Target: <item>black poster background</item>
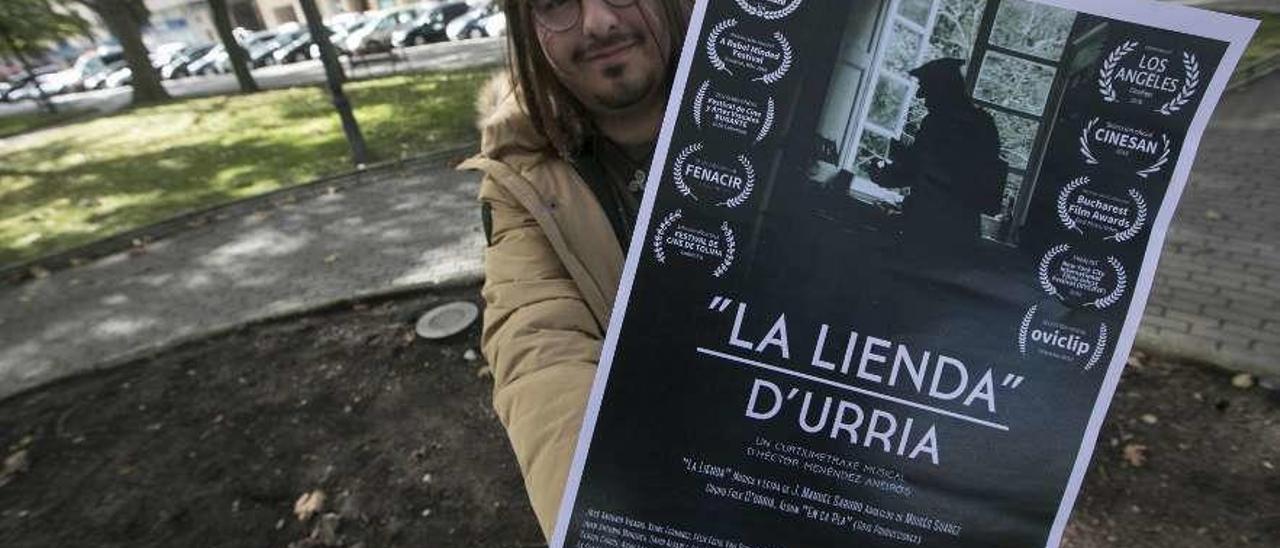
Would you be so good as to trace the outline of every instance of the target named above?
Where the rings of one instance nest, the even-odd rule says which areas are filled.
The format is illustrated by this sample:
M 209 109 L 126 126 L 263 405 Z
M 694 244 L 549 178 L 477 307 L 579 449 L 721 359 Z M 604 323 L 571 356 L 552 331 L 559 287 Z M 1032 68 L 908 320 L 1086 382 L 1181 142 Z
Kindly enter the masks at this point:
M 1141 275 L 1155 266 L 1146 256 L 1157 216 L 1172 214 L 1164 199 L 1199 104 L 1226 51 L 1227 43 L 1083 14 L 1076 16 L 1069 41 L 1080 44 L 1057 79 L 1044 152 L 1016 247 L 948 234 L 952 225 L 920 226 L 928 217 L 892 216 L 812 183 L 813 138 L 842 30 L 851 3 L 842 0 L 710 1 L 700 28 L 690 30 L 697 42 L 675 123 L 646 231 L 602 398 L 562 545 L 567 546 L 901 546 L 1045 546 L 1093 414 Z M 907 346 L 915 359 L 925 350 L 965 362 L 971 390 L 982 371 L 993 370 L 996 409 L 928 398 L 908 383 L 873 383 L 849 374 L 815 368 L 809 363 L 821 325 L 829 325 L 825 358 L 838 363 L 850 330 Z M 914 423 L 906 451 L 931 424 L 936 430 L 939 464 L 831 437 L 831 420 L 815 435 L 802 430 L 796 418 L 804 392 L 811 393 L 813 423 L 824 398 L 855 403 L 869 416 L 877 409 Z M 1168 115 L 1155 110 L 1174 95 L 1134 100 L 1113 78 L 1114 103 L 1106 100 L 1098 79 L 1105 62 L 1122 68 L 1138 62 L 1142 51 L 1164 53 L 1186 87 L 1185 55 L 1193 55 L 1200 74 L 1198 88 Z M 1143 132 L 1156 142 L 1169 135 L 1168 156 L 1158 171 L 1136 175 L 1161 157 L 1115 159 L 1096 143 L 1084 148 L 1080 137 L 1094 118 Z M 1128 226 L 1141 226 L 1122 242 L 1099 230 L 1068 226 L 1060 213 L 1064 187 L 1085 176 L 1064 202 L 1088 195 L 1127 204 Z M 749 447 L 798 457 L 797 447 L 854 461 L 861 485 L 759 458 Z M 1102 296 L 1050 295 L 1044 284 L 1067 259 L 1105 271 Z M 757 378 L 799 394 L 768 421 L 743 416 Z M 739 304 L 747 306 L 738 335 L 757 344 L 784 313 L 790 359 L 773 347 L 760 353 L 728 344 Z M 1027 338 L 1056 327 L 1093 347 L 1081 356 Z M 710 47 L 709 36 L 736 41 L 760 66 L 735 65 L 727 49 Z M 747 109 L 737 125 L 713 114 L 730 96 Z M 799 495 L 805 486 L 846 499 L 833 505 Z M 689 164 L 721 174 L 723 185 L 690 176 Z M 809 376 L 799 377 L 718 356 L 732 355 Z M 836 386 L 832 382 L 900 399 L 894 402 Z M 1145 221 L 1136 221 L 1135 192 L 1145 206 Z M 909 493 L 871 486 L 872 480 L 909 489 Z M 697 244 L 686 250 L 670 243 L 676 236 Z M 935 413 L 901 401 L 927 405 L 953 415 Z M 955 413 L 1008 429 L 957 419 Z M 887 376 L 889 363 L 874 370 Z

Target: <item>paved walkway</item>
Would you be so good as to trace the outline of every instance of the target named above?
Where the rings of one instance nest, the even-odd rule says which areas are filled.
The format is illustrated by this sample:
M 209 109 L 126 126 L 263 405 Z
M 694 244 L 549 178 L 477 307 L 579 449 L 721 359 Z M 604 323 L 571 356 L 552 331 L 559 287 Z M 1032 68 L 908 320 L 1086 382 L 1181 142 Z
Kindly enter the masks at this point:
M 1212 362 L 1235 369 L 1280 376 L 1280 107 L 1275 99 L 1280 96 L 1280 73 L 1274 73 L 1253 85 L 1228 95 L 1218 109 L 1203 140 L 1189 184 L 1168 237 L 1139 338 L 1139 346 Z
M 441 163 L 430 168 L 363 175 L 368 180 L 316 198 L 288 203 L 248 215 L 225 218 L 151 244 L 143 254 L 119 253 L 82 267 L 69 269 L 18 286 L 0 287 L 0 397 L 80 371 L 117 364 L 160 347 L 277 314 L 305 310 L 337 300 L 389 290 L 480 278 L 483 240 L 476 201 L 478 175 L 456 172 Z

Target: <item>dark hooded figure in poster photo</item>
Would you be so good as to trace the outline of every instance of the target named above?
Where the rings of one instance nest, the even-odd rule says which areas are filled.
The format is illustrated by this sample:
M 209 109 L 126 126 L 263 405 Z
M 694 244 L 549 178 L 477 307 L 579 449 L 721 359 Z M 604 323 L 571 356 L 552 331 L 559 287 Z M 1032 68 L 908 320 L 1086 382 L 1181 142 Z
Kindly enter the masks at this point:
M 913 247 L 926 245 L 934 250 L 947 247 L 953 253 L 973 245 L 980 236 L 980 213 L 995 213 L 1000 205 L 1001 189 L 1008 168 L 1000 158 L 1000 141 L 994 121 L 989 113 L 974 105 L 966 92 L 959 59 L 943 58 L 930 61 L 909 72 L 918 82 L 917 95 L 924 100 L 928 113 L 923 119 L 913 141 L 908 145 L 896 139 L 891 145 L 888 165 L 869 165 L 872 181 L 882 187 L 899 189 L 905 197 L 901 210 L 904 217 L 904 244 Z

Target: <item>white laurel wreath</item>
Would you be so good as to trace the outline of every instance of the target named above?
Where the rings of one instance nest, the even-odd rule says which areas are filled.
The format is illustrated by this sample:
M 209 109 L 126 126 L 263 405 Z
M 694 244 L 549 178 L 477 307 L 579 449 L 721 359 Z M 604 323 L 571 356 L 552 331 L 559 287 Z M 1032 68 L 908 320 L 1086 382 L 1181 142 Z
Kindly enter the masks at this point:
M 738 20 L 731 18 L 723 21 L 712 27 L 708 34 L 707 42 L 705 46 L 709 61 L 714 68 L 730 75 L 733 74 L 719 54 L 717 50 L 720 35 L 726 30 L 737 25 Z
M 716 267 L 712 273 L 714 277 L 721 277 L 728 271 L 734 260 L 736 253 L 736 239 L 733 231 L 730 227 L 727 221 L 723 221 L 721 227 L 722 232 L 725 243 L 725 252 L 721 263 Z
M 1121 262 L 1113 256 L 1109 256 L 1107 260 L 1115 272 L 1116 278 L 1116 286 L 1109 294 L 1105 296 L 1086 304 L 1085 306 L 1092 306 L 1100 310 L 1108 307 L 1119 301 L 1127 288 L 1127 274 Z
M 1131 40 L 1123 43 L 1110 53 L 1104 62 L 1100 70 L 1098 82 L 1103 98 L 1106 102 L 1117 102 L 1116 93 L 1112 85 L 1115 69 L 1121 60 L 1135 49 L 1140 44 L 1136 41 Z
M 762 142 L 767 136 L 771 130 L 775 116 L 775 103 L 772 97 L 769 97 L 764 117 L 759 131 L 754 142 L 758 143 Z
M 1080 151 L 1084 156 L 1087 163 L 1093 165 L 1098 164 L 1099 162 L 1094 155 L 1088 142 L 1088 136 L 1096 124 L 1100 119 L 1096 117 L 1091 120 L 1087 124 L 1079 137 Z
M 693 104 L 693 117 L 695 125 L 698 129 L 702 129 L 702 113 L 705 97 L 711 81 L 707 80 L 699 87 L 694 97 Z
M 691 199 L 696 202 L 698 198 L 684 180 L 684 165 L 690 155 L 701 150 L 704 145 L 700 142 L 696 142 L 682 149 L 677 156 L 673 164 L 673 183 L 680 194 Z
M 736 157 L 743 169 L 745 182 L 742 191 L 735 196 L 725 200 L 717 205 L 723 205 L 729 208 L 734 208 L 743 204 L 750 196 L 754 187 L 755 181 L 755 171 L 753 166 L 745 154 Z
M 1063 187 L 1057 199 L 1058 216 L 1060 220 L 1067 229 L 1083 234 L 1083 230 L 1078 225 L 1069 213 L 1069 199 L 1072 193 L 1082 186 L 1090 182 L 1089 176 L 1081 176 L 1071 181 Z
M 670 228 L 673 223 L 681 218 L 682 214 L 681 210 L 677 209 L 664 217 L 655 230 L 652 245 L 656 260 L 661 264 L 665 264 L 666 258 L 664 243 L 666 233 Z
M 1161 155 L 1152 165 L 1137 172 L 1138 176 L 1145 178 L 1149 175 L 1157 172 L 1168 162 L 1171 146 L 1170 140 L 1167 134 L 1162 134 L 1163 148 Z
M 779 30 L 778 32 L 774 32 L 773 37 L 778 44 L 782 52 L 782 58 L 778 67 L 774 70 L 770 72 L 753 79 L 753 81 L 759 81 L 768 84 L 773 84 L 780 80 L 789 70 L 793 62 L 793 50 L 789 42 Z
M 1128 193 L 1135 205 L 1136 209 L 1135 217 L 1129 227 L 1122 231 L 1104 238 L 1104 240 L 1111 240 L 1118 243 L 1127 241 L 1133 238 L 1143 229 L 1148 213 L 1147 206 L 1145 200 L 1139 192 L 1135 189 L 1130 189 Z
M 752 5 L 746 0 L 737 0 L 738 4 L 743 11 L 751 15 L 759 17 L 766 20 L 776 20 L 786 17 L 798 9 L 803 0 L 794 0 L 789 5 L 777 10 L 769 10 Z
M 1018 336 L 1018 345 L 1020 353 L 1025 355 L 1027 351 L 1027 341 L 1029 328 L 1031 323 L 1038 308 L 1038 305 L 1032 305 L 1025 314 L 1020 324 Z
M 1200 74 L 1200 68 L 1198 59 L 1195 55 L 1188 52 L 1183 52 L 1184 80 L 1183 85 L 1178 94 L 1162 105 L 1156 112 L 1165 115 L 1170 115 L 1178 111 L 1189 102 L 1196 93 L 1198 89 Z
M 1060 244 L 1050 249 L 1042 259 L 1038 268 L 1038 278 L 1041 286 L 1049 295 L 1060 298 L 1060 294 L 1050 280 L 1049 270 L 1052 260 L 1058 255 L 1070 249 L 1069 244 Z
M 1094 351 L 1087 362 L 1085 369 L 1087 371 L 1096 365 L 1100 360 L 1104 353 L 1104 349 L 1107 343 L 1107 337 L 1108 329 L 1106 323 L 1100 323 L 1098 337 L 1095 343 Z

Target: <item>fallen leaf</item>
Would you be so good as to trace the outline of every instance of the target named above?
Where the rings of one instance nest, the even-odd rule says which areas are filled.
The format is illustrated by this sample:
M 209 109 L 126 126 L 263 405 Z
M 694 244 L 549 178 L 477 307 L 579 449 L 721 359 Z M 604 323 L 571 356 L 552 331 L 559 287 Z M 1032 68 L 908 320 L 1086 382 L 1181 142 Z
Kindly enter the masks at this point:
M 463 355 L 463 359 L 467 361 L 474 361 L 478 359 L 478 353 L 473 349 L 468 348 Z
M 1128 464 L 1134 467 L 1143 467 L 1147 459 L 1147 454 L 1148 447 L 1142 444 L 1130 443 L 1125 446 L 1123 450 L 1123 457 Z
M 295 503 L 294 508 L 294 512 L 300 522 L 305 522 L 322 509 L 325 501 L 325 495 L 323 491 L 319 490 L 314 490 L 299 497 Z
M 1151 425 L 1158 423 L 1158 417 L 1152 414 L 1148 414 L 1141 415 L 1140 420 L 1145 423 Z
M 325 257 L 324 260 L 325 263 L 332 263 L 336 261 L 340 255 L 336 254 L 332 254 Z
M 1255 381 L 1252 375 L 1245 373 L 1236 374 L 1232 379 L 1232 385 L 1237 388 L 1244 389 L 1250 388 L 1254 386 Z

